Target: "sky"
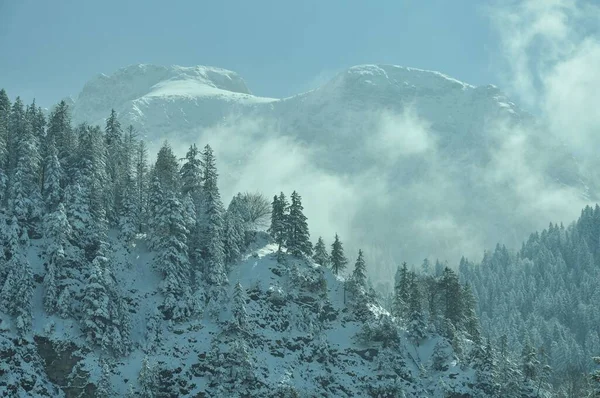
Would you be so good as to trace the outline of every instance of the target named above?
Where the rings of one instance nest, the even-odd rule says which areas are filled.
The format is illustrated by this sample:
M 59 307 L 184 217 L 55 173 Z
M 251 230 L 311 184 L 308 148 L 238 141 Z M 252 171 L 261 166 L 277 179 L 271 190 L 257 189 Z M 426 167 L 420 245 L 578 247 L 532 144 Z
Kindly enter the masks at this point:
M 486 10 L 488 0 L 462 0 L 458 2 L 443 0 L 301 0 L 230 0 L 210 1 L 188 0 L 109 0 L 97 1 L 57 0 L 53 2 L 29 0 L 0 0 L 0 84 L 12 99 L 18 95 L 28 101 L 35 96 L 38 103 L 46 107 L 69 95 L 76 96 L 86 82 L 99 73 L 109 74 L 122 67 L 138 63 L 217 66 L 238 72 L 255 95 L 279 98 L 286 97 L 317 87 L 338 72 L 353 65 L 378 63 L 395 64 L 439 71 L 475 85 L 496 83 L 494 35 Z

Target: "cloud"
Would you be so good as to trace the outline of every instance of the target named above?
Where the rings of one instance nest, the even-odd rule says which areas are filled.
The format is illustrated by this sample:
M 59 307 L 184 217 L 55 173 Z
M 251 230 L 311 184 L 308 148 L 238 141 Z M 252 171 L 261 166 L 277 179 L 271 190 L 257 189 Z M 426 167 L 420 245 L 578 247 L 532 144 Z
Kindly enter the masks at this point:
M 378 117 L 376 132 L 373 136 L 368 136 L 366 146 L 374 153 L 372 154 L 389 163 L 393 163 L 399 158 L 411 155 L 420 155 L 435 148 L 435 137 L 430 130 L 430 124 L 425 120 L 419 117 L 414 107 L 409 106 L 404 109 L 402 113 L 398 113 L 387 110 L 381 111 Z
M 490 16 L 500 39 L 505 69 L 498 72 L 505 76 L 506 86 L 528 106 L 540 115 L 540 119 L 546 122 L 548 131 L 557 137 L 575 153 L 590 157 L 590 148 L 600 144 L 598 129 L 600 125 L 600 115 L 597 105 L 600 101 L 600 75 L 597 70 L 600 63 L 600 34 L 597 22 L 600 18 L 600 7 L 591 1 L 569 0 L 530 0 L 515 2 L 501 2 L 491 10 Z

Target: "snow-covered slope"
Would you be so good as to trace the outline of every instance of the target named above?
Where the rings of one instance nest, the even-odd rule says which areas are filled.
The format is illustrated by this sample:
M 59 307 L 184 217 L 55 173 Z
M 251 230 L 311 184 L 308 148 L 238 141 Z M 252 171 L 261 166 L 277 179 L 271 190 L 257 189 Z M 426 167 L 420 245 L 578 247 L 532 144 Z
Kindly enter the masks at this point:
M 232 327 L 231 303 L 228 299 L 220 309 L 216 320 L 207 310 L 201 318 L 175 325 L 154 315 L 163 298 L 158 289 L 161 277 L 152 269 L 152 256 L 141 239 L 130 251 L 120 248 L 116 238 L 111 243 L 116 250 L 111 256 L 115 276 L 130 307 L 133 351 L 126 357 L 115 360 L 100 354 L 99 350 L 88 346 L 76 321 L 47 315 L 43 309 L 41 284 L 37 284 L 34 304 L 33 339 L 18 340 L 11 335 L 8 316 L 0 325 L 0 357 L 11 357 L 0 368 L 0 396 L 94 397 L 101 373 L 100 361 L 106 361 L 109 378 L 117 396 L 125 396 L 130 389 L 138 389 L 138 378 L 145 359 L 148 367 L 158 366 L 160 382 L 170 396 L 193 397 L 226 397 L 237 396 L 264 397 L 398 397 L 388 392 L 397 389 L 409 397 L 468 397 L 475 382 L 475 372 L 465 364 L 458 363 L 449 344 L 432 332 L 419 346 L 412 343 L 401 328 L 399 339 L 388 347 L 376 342 L 364 343 L 358 338 L 363 322 L 359 320 L 347 303 L 349 299 L 342 280 L 314 263 L 285 255 L 282 261 L 277 260 L 276 247 L 265 234 L 259 236 L 241 262 L 235 265 L 229 275 L 228 295 L 233 297 L 236 282 L 243 286 L 248 325 L 241 329 Z M 44 268 L 40 255 L 43 241 L 32 241 L 28 256 L 37 282 L 43 280 Z M 385 310 L 372 304 L 366 321 L 375 326 L 389 318 Z M 241 353 L 239 366 L 231 367 L 232 359 Z M 231 380 L 247 380 L 238 385 Z M 435 350 L 438 358 L 437 363 L 432 357 Z M 289 395 L 293 390 L 300 395 Z
M 73 109 L 75 120 L 102 123 L 112 107 L 119 113 L 123 125 L 131 124 L 154 145 L 165 138 L 181 150 L 192 143 L 211 144 L 225 165 L 222 190 L 231 196 L 238 191 L 259 189 L 271 195 L 282 189 L 297 190 L 308 197 L 305 205 L 313 233 L 330 239 L 338 231 L 351 249 L 362 247 L 379 256 L 375 262 L 386 268 L 381 274 L 388 275 L 401 259 L 417 263 L 426 257 L 448 259 L 456 264 L 462 255 L 479 256 L 482 248 L 491 247 L 499 241 L 514 246 L 525 238 L 525 231 L 541 229 L 549 219 L 573 219 L 579 207 L 596 197 L 595 188 L 573 157 L 561 144 L 546 134 L 533 117 L 520 109 L 498 88 L 491 85 L 476 87 L 436 72 L 390 65 L 360 65 L 348 69 L 317 89 L 284 99 L 261 98 L 251 95 L 242 79 L 235 73 L 216 68 L 137 65 L 122 69 L 109 76 L 102 75 L 88 83 L 75 101 Z M 332 231 L 330 225 L 337 225 L 340 230 Z

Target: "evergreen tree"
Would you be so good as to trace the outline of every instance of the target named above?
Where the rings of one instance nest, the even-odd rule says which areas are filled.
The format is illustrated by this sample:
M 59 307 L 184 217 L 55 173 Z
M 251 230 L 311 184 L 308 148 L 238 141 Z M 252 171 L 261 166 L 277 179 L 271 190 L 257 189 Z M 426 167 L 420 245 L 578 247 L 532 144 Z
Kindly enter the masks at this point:
M 6 190 L 8 181 L 9 169 L 8 141 L 9 139 L 9 120 L 11 105 L 10 101 L 6 92 L 4 89 L 0 89 L 0 210 L 6 203 Z
M 156 266 L 162 273 L 164 278 L 160 287 L 165 299 L 161 309 L 166 319 L 172 319 L 176 321 L 185 319 L 196 311 L 196 304 L 192 295 L 190 283 L 191 277 L 191 268 L 187 251 L 188 249 L 186 244 L 188 231 L 185 224 L 183 204 L 177 199 L 175 192 L 170 192 L 167 197 L 157 210 L 157 228 L 155 232 L 159 243 L 157 247 L 158 253 L 156 260 Z
M 462 291 L 458 276 L 454 271 L 447 267 L 445 267 L 440 283 L 440 287 L 442 294 L 444 313 L 444 317 L 451 322 L 454 327 L 457 328 L 461 326 L 461 322 L 463 315 Z
M 342 242 L 340 240 L 338 235 L 336 233 L 334 241 L 332 245 L 332 250 L 330 258 L 331 260 L 331 266 L 334 274 L 339 275 L 339 273 L 345 269 L 347 264 L 347 260 L 344 254 Z
M 14 316 L 16 320 L 16 324 L 19 335 L 23 335 L 31 331 L 33 287 L 34 288 L 33 274 L 29 263 L 22 251 L 12 255 L 7 264 L 8 274 L 0 291 L 0 309 L 10 315 Z M 12 223 L 16 223 L 16 219 L 13 219 Z
M 110 369 L 108 363 L 105 361 L 101 361 L 100 368 L 101 366 L 101 375 L 97 386 L 96 395 L 97 398 L 110 398 L 117 397 L 114 390 L 110 379 L 111 375 Z
M 463 321 L 464 327 L 466 331 L 474 342 L 478 344 L 481 340 L 480 336 L 481 334 L 479 326 L 479 320 L 475 310 L 476 302 L 471 289 L 469 285 L 465 284 L 462 289 L 461 295 L 463 304 Z
M 367 286 L 366 264 L 364 258 L 362 250 L 359 250 L 358 257 L 356 261 L 355 266 L 352 277 L 353 281 L 360 287 L 364 290 L 366 290 Z
M 160 241 L 160 235 L 157 231 L 159 227 L 159 219 L 158 214 L 164 200 L 165 195 L 158 176 L 152 173 L 152 178 L 149 189 L 147 208 L 147 219 L 149 234 L 149 248 L 152 250 L 156 249 Z
M 600 396 L 600 357 L 594 357 L 593 360 L 595 364 L 596 370 L 591 374 L 590 378 L 592 383 L 591 387 L 590 396 L 595 398 Z
M 245 306 L 246 297 L 245 292 L 241 284 L 239 282 L 235 284 L 232 303 L 232 308 L 233 322 L 235 329 L 246 330 L 248 325 L 248 317 Z
M 398 267 L 395 278 L 393 307 L 393 315 L 399 318 L 407 318 L 409 315 L 409 311 L 408 307 L 410 296 L 410 284 L 408 267 L 406 262 L 403 262 L 402 268 Z
M 147 151 L 144 141 L 139 141 L 139 142 L 135 151 L 135 194 L 136 198 L 135 205 L 135 210 L 138 232 L 142 234 L 145 224 L 144 217 L 147 204 L 148 178 Z
M 65 101 L 61 101 L 52 111 L 48 120 L 46 140 L 49 142 L 54 142 L 58 153 L 58 158 L 63 174 L 63 179 L 60 184 L 64 188 L 67 184 L 72 182 L 75 170 L 74 160 L 77 150 L 77 137 L 71 125 L 71 120 L 69 108 Z
M 315 248 L 313 257 L 313 261 L 322 266 L 329 266 L 329 253 L 328 253 L 324 242 L 322 238 L 323 237 L 319 237 L 315 246 Z
M 48 260 L 48 266 L 44 281 L 45 292 L 44 303 L 46 310 L 50 313 L 54 313 L 57 309 L 58 291 L 57 282 L 57 278 L 62 275 L 66 260 L 66 250 L 71 247 L 69 240 L 72 234 L 72 230 L 67 217 L 66 211 L 62 203 L 59 203 L 55 211 L 47 214 L 44 219 L 44 236 L 47 242 L 46 253 Z
M 10 180 L 10 194 L 11 204 L 10 208 L 24 230 L 29 230 L 33 228 L 36 221 L 41 217 L 42 209 L 41 193 L 39 188 L 39 169 L 40 165 L 39 144 L 32 131 L 31 124 L 26 120 L 22 103 L 18 97 L 11 110 L 11 133 L 14 152 L 9 152 L 14 158 L 15 171 Z
M 279 252 L 283 246 L 286 244 L 288 226 L 288 213 L 289 205 L 283 192 L 281 192 L 279 196 L 274 196 L 272 204 L 271 226 L 268 231 L 279 246 Z
M 150 363 L 149 359 L 145 357 L 142 362 L 142 363 L 138 378 L 138 382 L 140 386 L 140 396 L 146 398 L 157 398 L 158 396 L 157 392 L 158 388 L 158 374 L 156 365 Z
M 216 162 L 211 147 L 207 144 L 202 154 L 204 167 L 203 174 L 203 202 L 202 207 L 204 214 L 203 220 L 205 224 L 202 232 L 203 245 L 201 249 L 205 277 L 211 286 L 221 286 L 228 283 L 225 271 L 225 256 L 223 244 L 223 208 L 217 184 L 217 175 Z
M 531 381 L 536 380 L 537 376 L 537 372 L 539 365 L 539 360 L 538 360 L 535 348 L 532 346 L 529 339 L 527 339 L 523 348 L 521 356 L 522 364 L 522 369 L 523 375 L 526 381 Z
M 184 163 L 181 168 L 180 172 L 181 178 L 182 192 L 184 195 L 189 193 L 197 206 L 199 203 L 202 186 L 202 173 L 203 165 L 202 161 L 199 157 L 200 153 L 195 144 L 190 146 L 190 147 L 184 159 Z
M 110 115 L 107 119 L 105 129 L 106 169 L 106 182 L 107 184 L 105 188 L 107 205 L 107 217 L 110 225 L 117 225 L 121 209 L 122 191 L 122 187 L 120 179 L 124 172 L 123 167 L 123 132 L 115 111 L 113 108 Z
M 312 254 L 312 247 L 309 234 L 307 220 L 303 213 L 303 208 L 300 195 L 295 190 L 291 196 L 291 204 L 289 210 L 287 228 L 287 238 L 286 238 L 288 250 L 292 255 L 297 256 L 305 255 L 310 257 Z
M 424 317 L 422 307 L 422 298 L 421 291 L 418 284 L 417 276 L 412 272 L 409 283 L 409 288 L 410 294 L 407 307 L 408 311 L 408 332 L 411 339 L 418 345 L 426 336 L 426 332 L 427 326 Z
M 164 142 L 157 155 L 157 159 L 153 169 L 153 173 L 158 179 L 162 188 L 166 192 L 180 192 L 180 184 L 179 167 L 177 158 L 173 152 L 169 142 Z
M 58 157 L 58 152 L 53 140 L 48 144 L 46 156 L 44 163 L 45 176 L 44 177 L 43 197 L 46 209 L 46 211 L 54 211 L 62 200 L 62 191 L 61 182 L 63 178 L 62 171 Z
M 224 223 L 224 247 L 226 264 L 232 264 L 240 260 L 245 244 L 245 233 L 243 220 L 240 211 L 240 196 L 239 194 L 232 199 L 225 214 Z

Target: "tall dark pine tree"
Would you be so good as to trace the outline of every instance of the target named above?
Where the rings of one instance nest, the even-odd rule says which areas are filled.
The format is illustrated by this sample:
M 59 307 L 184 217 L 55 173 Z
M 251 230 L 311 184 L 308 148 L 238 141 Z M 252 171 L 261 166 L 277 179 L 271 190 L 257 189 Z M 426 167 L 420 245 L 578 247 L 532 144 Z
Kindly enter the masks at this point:
M 223 215 L 224 211 L 219 192 L 217 182 L 218 175 L 216 167 L 216 161 L 211 147 L 206 145 L 202 154 L 204 169 L 202 174 L 203 180 L 203 198 L 202 209 L 204 213 L 202 234 L 201 234 L 203 242 L 201 248 L 204 272 L 206 280 L 213 286 L 221 286 L 228 282 L 224 267 L 225 259 L 223 241 Z
M 288 213 L 289 205 L 283 192 L 281 192 L 279 196 L 274 196 L 272 206 L 271 225 L 268 231 L 279 246 L 279 251 L 281 251 L 282 246 L 286 245 L 288 219 Z
M 44 163 L 45 182 L 44 184 L 43 197 L 46 209 L 46 211 L 50 212 L 54 211 L 62 200 L 62 190 L 61 186 L 62 176 L 62 169 L 58 157 L 58 153 L 53 138 L 47 145 L 46 156 Z
M 9 157 L 8 156 L 9 120 L 11 104 L 5 89 L 0 89 L 0 209 L 6 205 L 6 193 L 8 178 Z
M 147 201 L 147 195 L 149 182 L 148 175 L 148 168 L 147 151 L 146 146 L 143 140 L 140 140 L 135 150 L 135 160 L 134 164 L 135 172 L 135 194 L 136 198 L 135 203 L 135 210 L 138 232 L 142 233 L 145 225 L 145 221 Z
M 329 260 L 330 262 L 329 254 L 327 251 L 325 244 L 322 238 L 323 237 L 319 237 L 315 245 L 313 259 L 316 263 L 325 266 L 329 266 Z
M 52 111 L 48 120 L 46 136 L 48 142 L 53 140 L 56 146 L 58 153 L 58 157 L 63 173 L 63 181 L 60 182 L 63 188 L 72 181 L 76 167 L 73 163 L 75 157 L 77 146 L 77 137 L 71 125 L 71 120 L 69 108 L 65 101 L 61 101 Z
M 406 262 L 403 262 L 402 267 L 397 269 L 395 280 L 394 291 L 393 310 L 394 316 L 401 318 L 407 318 L 409 314 L 408 306 L 410 297 L 410 281 L 408 267 Z
M 310 256 L 312 253 L 312 246 L 310 242 L 310 237 L 308 228 L 307 219 L 303 213 L 303 208 L 300 195 L 295 190 L 291 196 L 291 204 L 289 210 L 287 229 L 287 238 L 286 238 L 288 250 L 292 255 L 297 256 L 303 255 Z
M 153 169 L 153 173 L 158 179 L 162 188 L 166 192 L 180 192 L 180 180 L 178 160 L 168 142 L 164 142 L 157 155 L 157 159 Z
M 11 114 L 11 135 L 13 135 L 15 171 L 10 180 L 10 191 L 11 209 L 18 220 L 21 227 L 27 230 L 32 229 L 36 221 L 41 217 L 42 209 L 42 201 L 39 183 L 40 158 L 39 151 L 39 144 L 32 131 L 31 123 L 26 119 L 23 109 L 22 103 L 18 97 L 13 106 Z
M 332 245 L 332 250 L 330 258 L 331 260 L 331 267 L 335 275 L 339 275 L 339 273 L 345 269 L 348 262 L 344 254 L 343 246 L 340 240 L 338 235 L 336 233 L 334 241 Z
M 112 108 L 111 113 L 106 122 L 105 131 L 106 163 L 106 167 L 107 185 L 105 189 L 107 205 L 107 218 L 110 224 L 114 226 L 118 224 L 119 215 L 121 210 L 122 192 L 123 188 L 120 179 L 123 174 L 123 132 L 115 110 Z
M 199 260 L 197 256 L 200 249 L 201 229 L 201 224 L 204 217 L 202 213 L 203 207 L 202 182 L 202 171 L 203 165 L 202 160 L 198 157 L 201 155 L 195 144 L 191 146 L 183 159 L 184 162 L 180 170 L 181 188 L 182 195 L 189 196 L 195 210 L 194 218 L 195 224 L 190 226 L 189 252 L 191 260 L 196 266 Z
M 409 279 L 409 288 L 410 294 L 407 307 L 408 311 L 408 331 L 411 338 L 417 345 L 426 337 L 426 325 L 422 309 L 422 297 L 418 281 L 417 275 L 411 272 L 411 276 Z
M 453 324 L 455 328 L 461 327 L 461 321 L 463 318 L 463 310 L 462 289 L 457 275 L 454 271 L 447 267 L 446 267 L 443 272 L 440 282 L 440 289 L 442 293 L 442 297 L 444 312 L 444 317 Z
M 241 215 L 240 202 L 241 195 L 237 194 L 231 201 L 225 214 L 224 225 L 224 245 L 226 264 L 232 264 L 240 259 L 242 253 L 245 247 L 245 232 L 243 219 Z
M 352 278 L 356 285 L 363 289 L 367 288 L 366 264 L 362 250 L 359 250 L 358 257 L 356 261 L 355 266 L 353 273 Z

